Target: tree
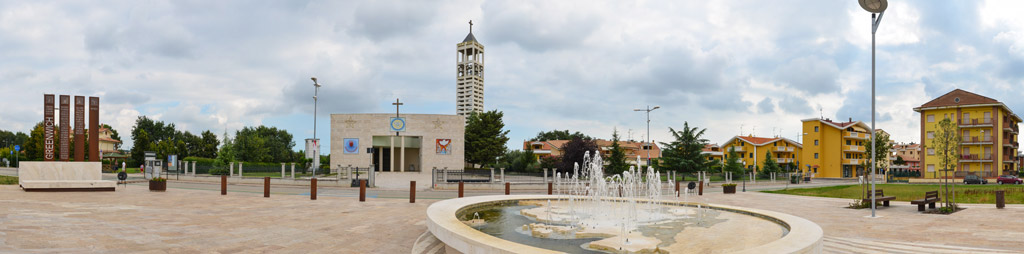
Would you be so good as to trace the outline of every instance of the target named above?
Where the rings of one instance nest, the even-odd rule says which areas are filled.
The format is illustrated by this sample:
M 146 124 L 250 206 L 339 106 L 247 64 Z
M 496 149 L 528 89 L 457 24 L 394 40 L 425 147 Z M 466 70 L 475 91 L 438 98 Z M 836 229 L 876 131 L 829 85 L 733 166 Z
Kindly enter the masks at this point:
M 699 171 L 705 170 L 710 167 L 710 162 L 707 158 L 707 154 L 702 153 L 704 147 L 708 140 L 702 137 L 707 129 L 690 128 L 687 122 L 684 122 L 684 127 L 680 132 L 670 128 L 670 132 L 676 140 L 669 143 L 659 142 L 662 146 L 662 154 L 658 169 L 663 170 L 681 171 L 685 173 L 693 173 Z
M 285 130 L 274 127 L 261 126 L 255 127 L 246 127 L 236 132 L 234 148 L 236 152 L 235 156 L 237 160 L 251 162 L 274 162 L 276 163 L 293 161 L 291 151 L 295 144 L 292 140 L 293 136 Z
M 561 157 L 559 156 L 554 156 L 548 155 L 550 156 L 544 156 L 540 157 L 540 168 L 542 168 L 557 169 L 557 168 L 561 162 Z
M 138 132 L 133 132 L 133 146 L 130 152 L 130 156 L 132 160 L 132 165 L 138 165 L 142 164 L 145 159 L 145 155 L 144 152 L 151 150 L 150 146 L 152 145 L 148 132 L 144 130 L 138 130 Z
M 558 172 L 573 172 L 575 165 L 579 165 L 582 169 L 583 166 L 585 153 L 589 152 L 591 156 L 598 156 L 599 148 L 596 142 L 591 139 L 585 139 L 577 137 L 566 143 L 560 148 L 563 152 L 562 156 L 562 160 L 558 168 Z
M 734 147 L 730 147 L 727 155 L 725 159 L 725 164 L 723 168 L 724 172 L 730 172 L 735 175 L 742 175 L 745 171 L 745 170 L 740 162 L 739 156 L 736 152 Z
M 500 168 L 505 168 L 507 172 L 536 172 L 540 171 L 536 158 L 530 148 L 525 150 L 513 150 L 509 151 L 502 156 L 496 166 Z
M 495 110 L 484 112 L 473 112 L 468 116 L 465 131 L 465 161 L 475 165 L 486 166 L 495 164 L 497 158 L 505 153 L 506 149 L 506 144 L 509 139 L 507 135 L 510 131 L 504 130 L 503 113 Z
M 571 133 L 567 130 L 553 130 L 551 131 L 543 132 L 539 132 L 535 138 L 531 139 L 531 141 L 536 141 L 559 140 L 571 140 L 575 138 L 588 139 L 594 139 L 591 137 L 583 134 L 578 131 Z
M 881 132 L 876 132 L 874 145 L 875 147 L 875 157 L 871 161 L 875 162 L 876 170 L 879 171 L 875 173 L 879 173 L 887 169 L 888 165 L 889 150 L 891 148 L 889 136 L 887 133 Z M 871 151 L 869 149 L 866 154 L 870 155 Z M 869 167 L 872 164 L 868 164 Z
M 893 163 L 895 165 L 907 165 L 907 162 L 900 156 L 896 156 L 896 158 Z
M 30 132 L 29 138 L 25 141 L 22 149 L 24 150 L 25 158 L 20 158 L 23 160 L 43 160 L 44 146 L 44 129 L 43 122 L 38 122 L 35 126 Z M 56 137 L 55 139 L 55 143 L 60 141 Z
M 765 158 L 761 167 L 761 171 L 759 173 L 763 175 L 768 175 L 771 173 L 777 173 L 782 171 L 781 167 L 780 167 L 772 157 L 772 155 L 771 151 L 767 151 L 769 152 L 766 152 Z
M 201 133 L 201 145 L 199 146 L 199 150 L 194 156 L 206 158 L 213 158 L 217 157 L 217 151 L 220 143 L 216 135 L 208 130 Z M 288 161 L 294 161 L 289 159 Z
M 937 123 L 932 142 L 932 146 L 935 151 L 935 156 L 938 157 L 938 164 L 944 174 L 944 182 L 945 188 L 944 193 L 945 207 L 950 207 L 954 210 L 956 208 L 951 206 L 955 205 L 951 199 L 949 188 L 948 172 L 954 170 L 958 163 L 960 144 L 959 126 L 948 118 L 946 118 Z
M 218 167 L 222 167 L 227 165 L 231 162 L 235 161 L 235 155 L 233 146 L 233 142 L 228 136 L 226 130 L 223 136 L 223 141 L 221 146 L 217 154 L 214 166 Z
M 603 170 L 609 174 L 620 174 L 625 171 L 629 169 L 629 164 L 627 164 L 626 159 L 624 148 L 621 147 L 619 143 L 619 136 L 616 129 L 615 131 L 614 129 L 612 139 L 611 152 L 606 161 L 609 165 Z

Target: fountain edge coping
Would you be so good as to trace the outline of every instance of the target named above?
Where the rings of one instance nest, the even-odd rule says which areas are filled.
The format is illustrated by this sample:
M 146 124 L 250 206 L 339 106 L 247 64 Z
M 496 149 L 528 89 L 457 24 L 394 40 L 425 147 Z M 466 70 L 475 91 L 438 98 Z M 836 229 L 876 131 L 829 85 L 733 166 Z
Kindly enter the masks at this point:
M 459 210 L 476 204 L 515 200 L 557 200 L 565 196 L 541 195 L 489 195 L 450 199 L 437 202 L 427 208 L 428 230 L 436 237 L 447 245 L 463 253 L 563 253 L 550 250 L 517 243 L 489 235 L 466 225 L 459 220 L 456 215 Z M 777 240 L 752 248 L 735 252 L 736 253 L 822 253 L 823 231 L 820 226 L 806 219 L 784 213 L 750 208 L 713 204 L 705 204 L 712 208 L 754 216 L 770 220 L 788 228 L 789 233 Z M 693 202 L 685 202 L 670 200 L 659 200 L 659 202 L 669 204 L 697 204 Z

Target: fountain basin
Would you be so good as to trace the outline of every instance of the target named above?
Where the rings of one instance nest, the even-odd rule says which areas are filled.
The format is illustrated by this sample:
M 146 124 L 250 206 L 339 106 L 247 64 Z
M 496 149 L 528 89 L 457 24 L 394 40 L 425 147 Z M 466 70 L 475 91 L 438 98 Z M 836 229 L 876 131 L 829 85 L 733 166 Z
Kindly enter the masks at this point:
M 515 205 L 521 203 L 560 201 L 559 196 L 541 195 L 522 195 L 502 196 L 480 196 L 445 200 L 433 204 L 427 209 L 428 230 L 451 249 L 464 253 L 563 253 L 561 252 L 502 239 L 483 232 L 468 225 L 458 218 L 467 211 L 487 206 Z M 723 205 L 707 204 L 708 209 L 727 212 L 732 216 L 747 216 L 773 223 L 784 229 L 784 235 L 777 239 L 764 242 L 746 249 L 724 251 L 735 253 L 821 253 L 823 232 L 819 226 L 805 219 L 786 214 L 763 210 Z M 658 204 L 666 206 L 690 206 L 696 203 L 667 200 L 657 200 Z M 595 242 L 616 242 L 613 238 L 596 239 Z M 642 238 L 638 238 L 633 241 L 639 243 Z

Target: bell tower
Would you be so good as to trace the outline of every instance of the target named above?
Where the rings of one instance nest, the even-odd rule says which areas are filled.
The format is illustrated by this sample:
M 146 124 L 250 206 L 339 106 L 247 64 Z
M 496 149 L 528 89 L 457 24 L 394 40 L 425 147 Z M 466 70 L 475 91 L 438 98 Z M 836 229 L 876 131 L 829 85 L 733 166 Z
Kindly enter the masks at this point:
M 466 116 L 475 111 L 483 111 L 484 99 L 484 46 L 478 42 L 472 32 L 472 21 L 469 21 L 470 31 L 463 41 L 457 44 L 457 81 L 456 108 L 457 115 Z

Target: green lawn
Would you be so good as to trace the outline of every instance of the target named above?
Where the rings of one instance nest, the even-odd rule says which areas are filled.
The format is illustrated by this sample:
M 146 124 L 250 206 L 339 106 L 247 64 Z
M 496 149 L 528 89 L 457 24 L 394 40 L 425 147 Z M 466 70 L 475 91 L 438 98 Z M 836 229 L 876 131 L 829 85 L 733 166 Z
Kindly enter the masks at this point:
M 18 184 L 19 181 L 18 177 L 10 176 L 4 176 L 0 175 L 0 185 L 14 185 Z
M 956 185 L 955 201 L 959 203 L 976 203 L 995 204 L 995 190 L 1005 190 L 1005 201 L 1009 204 L 1024 204 L 1024 185 L 998 185 L 991 184 L 987 185 Z M 771 193 L 808 196 L 840 198 L 849 199 L 861 199 L 862 185 L 845 185 L 843 186 L 836 186 L 767 191 L 762 192 Z M 886 196 L 895 196 L 897 201 L 909 201 L 923 198 L 926 191 L 940 191 L 940 197 L 943 197 L 943 185 L 896 184 L 878 184 L 875 189 L 883 189 Z

